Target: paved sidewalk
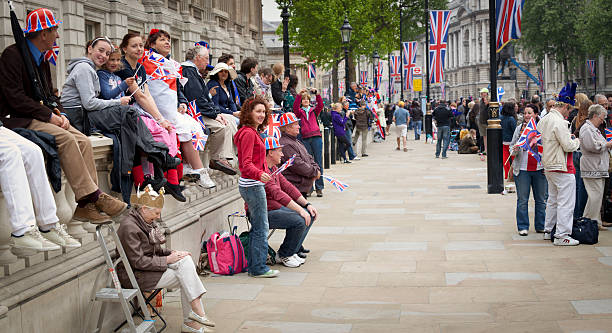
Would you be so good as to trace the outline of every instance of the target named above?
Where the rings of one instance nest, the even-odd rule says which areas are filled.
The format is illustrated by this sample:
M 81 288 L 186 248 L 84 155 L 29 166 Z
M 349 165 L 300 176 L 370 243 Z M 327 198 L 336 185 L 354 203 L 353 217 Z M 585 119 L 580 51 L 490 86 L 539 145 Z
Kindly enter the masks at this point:
M 409 152 L 395 151 L 393 137 L 385 143 L 369 144 L 368 157 L 348 165 L 338 164 L 325 172 L 351 185 L 347 191 L 340 193 L 326 183 L 325 198 L 309 198 L 321 214 L 304 245 L 312 250 L 305 264 L 299 268 L 274 267 L 281 270 L 281 277 L 274 279 L 253 279 L 244 274 L 231 277 L 214 276 L 203 279 L 206 288 L 205 303 L 208 314 L 218 325 L 217 332 L 405 332 L 612 332 L 612 231 L 601 232 L 599 245 L 558 248 L 536 234 L 532 226 L 528 237 L 517 236 L 515 220 L 515 195 L 486 195 L 486 163 L 474 155 L 459 155 L 451 151 L 447 160 L 434 159 L 435 146 L 409 140 Z M 164 311 L 171 324 L 168 332 L 177 332 L 181 321 L 179 299 L 175 291 L 166 297 Z M 285 233 L 279 230 L 270 242 L 276 249 Z M 529 211 L 533 217 L 533 201 Z

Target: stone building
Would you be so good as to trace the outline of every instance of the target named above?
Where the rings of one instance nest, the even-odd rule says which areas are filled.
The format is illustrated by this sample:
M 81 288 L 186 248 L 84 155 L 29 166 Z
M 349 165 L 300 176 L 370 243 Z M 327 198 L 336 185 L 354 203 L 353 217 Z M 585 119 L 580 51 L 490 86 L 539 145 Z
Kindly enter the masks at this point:
M 282 37 L 276 34 L 277 29 L 283 23 L 280 21 L 263 21 L 263 41 L 267 51 L 266 63 L 270 66 L 276 63 L 284 63 L 283 42 Z M 307 72 L 306 61 L 298 51 L 290 46 L 290 73 L 298 76 L 298 92 L 300 88 L 309 86 L 309 80 L 307 76 Z
M 244 57 L 255 57 L 265 64 L 267 54 L 262 37 L 262 7 L 261 0 L 110 0 L 94 1 L 72 0 L 14 0 L 16 11 L 22 25 L 27 11 L 46 6 L 61 20 L 59 45 L 60 51 L 57 68 L 51 68 L 54 72 L 54 82 L 60 88 L 64 81 L 66 65 L 69 59 L 83 55 L 85 42 L 101 35 L 107 36 L 118 45 L 127 32 L 136 32 L 146 36 L 152 28 L 164 29 L 171 34 L 173 55 L 178 61 L 184 61 L 184 52 L 197 41 L 208 41 L 211 45 L 213 65 L 222 52 L 234 54 L 237 65 Z M 10 25 L 8 5 L 6 1 L 0 5 L 2 9 L 0 20 L 4 29 L 0 33 L 0 49 L 14 43 Z

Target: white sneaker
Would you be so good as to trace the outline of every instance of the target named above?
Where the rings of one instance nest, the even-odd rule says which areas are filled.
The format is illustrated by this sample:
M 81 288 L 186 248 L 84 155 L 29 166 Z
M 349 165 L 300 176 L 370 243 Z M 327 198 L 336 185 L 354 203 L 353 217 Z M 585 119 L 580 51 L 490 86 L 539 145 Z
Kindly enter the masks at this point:
M 294 254 L 293 257 L 296 261 L 300 263 L 300 265 L 305 263 L 306 260 L 300 257 L 296 254 Z
M 75 239 L 69 234 L 67 232 L 67 227 L 65 224 L 59 223 L 58 222 L 58 226 L 54 229 L 53 228 L 50 232 L 45 234 L 43 232 L 43 237 L 44 237 L 59 245 L 63 246 L 67 248 L 77 248 L 81 247 L 81 243 Z M 59 244 L 46 236 L 54 232 L 64 241 L 64 244 Z
M 357 156 L 352 160 L 361 160 L 361 158 Z
M 546 240 L 551 240 L 551 233 L 549 232 L 544 232 L 544 234 L 543 239 Z
M 579 245 L 579 241 L 574 239 L 569 236 L 567 236 L 563 238 L 555 238 L 553 244 L 556 246 L 574 246 Z
M 206 169 L 205 169 L 200 172 L 200 178 L 198 184 L 203 187 L 207 189 L 216 187 L 216 184 L 211 180 L 209 175 Z
M 519 233 L 520 236 L 527 236 L 528 234 L 528 230 L 520 230 Z
M 292 256 L 288 257 L 280 257 L 280 259 L 284 266 L 292 268 L 295 268 L 300 266 L 300 264 L 297 260 L 296 262 L 295 258 Z
M 49 241 L 42 237 L 40 232 L 38 231 L 37 227 L 33 227 L 22 236 L 20 237 L 11 237 L 11 244 L 13 252 L 18 255 L 31 255 L 37 252 L 60 250 L 61 247 Z

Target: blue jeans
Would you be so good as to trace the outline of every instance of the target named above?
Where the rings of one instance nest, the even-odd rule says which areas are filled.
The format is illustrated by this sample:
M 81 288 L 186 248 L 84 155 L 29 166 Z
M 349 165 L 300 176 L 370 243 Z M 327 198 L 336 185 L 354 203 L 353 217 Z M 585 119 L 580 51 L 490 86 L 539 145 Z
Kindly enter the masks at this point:
M 249 235 L 249 250 L 248 270 L 250 275 L 254 276 L 266 273 L 270 268 L 266 266 L 268 247 L 267 237 L 269 229 L 268 224 L 268 217 L 266 195 L 264 186 L 260 185 L 246 187 L 239 187 L 239 193 L 248 206 L 248 214 L 251 225 L 251 229 Z
M 347 150 L 349 159 L 352 160 L 356 157 L 356 153 L 355 155 L 353 147 L 352 142 L 352 130 L 349 128 L 347 128 L 345 132 L 345 136 L 349 143 L 348 142 Z
M 310 155 L 312 155 L 315 161 L 318 165 L 322 174 L 323 174 L 322 157 L 322 136 L 314 136 L 316 137 L 311 137 L 303 139 L 304 146 Z M 315 190 L 322 190 L 324 187 L 323 178 L 321 177 L 315 181 Z
M 285 229 L 286 232 L 284 240 L 277 252 L 280 257 L 289 257 L 297 253 L 306 237 L 312 225 L 312 221 L 307 227 L 303 217 L 293 210 L 286 207 L 281 207 L 280 209 L 268 211 L 268 220 L 270 229 Z M 307 210 L 305 211 L 309 214 Z
M 420 121 L 414 121 L 414 128 L 415 140 L 420 140 L 421 131 L 422 125 L 422 120 L 418 120 Z
M 436 151 L 435 155 L 436 157 L 440 156 L 440 152 L 442 143 L 444 140 L 442 152 L 442 157 L 446 157 L 450 141 L 450 127 L 448 126 L 441 126 L 439 127 L 438 128 L 438 138 L 436 147 Z
M 576 170 L 575 174 L 576 184 L 576 201 L 573 215 L 575 219 L 577 219 L 583 216 L 586 204 L 588 197 L 581 175 L 580 168 L 580 160 L 582 155 L 580 151 L 574 151 L 573 154 L 573 163 Z
M 536 230 L 545 230 L 546 204 L 548 193 L 548 184 L 543 170 L 535 171 L 527 171 L 521 170 L 515 179 L 517 198 L 516 217 L 518 230 L 529 230 L 528 201 L 529 201 L 530 189 L 533 191 L 533 195 L 535 202 L 535 213 L 534 224 Z

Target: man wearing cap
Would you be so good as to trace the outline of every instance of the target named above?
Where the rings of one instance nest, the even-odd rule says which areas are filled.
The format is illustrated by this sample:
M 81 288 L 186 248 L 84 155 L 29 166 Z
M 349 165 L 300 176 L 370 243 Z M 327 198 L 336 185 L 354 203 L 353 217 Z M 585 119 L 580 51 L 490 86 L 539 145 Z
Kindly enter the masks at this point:
M 211 94 L 202 77 L 201 72 L 207 68 L 209 60 L 208 48 L 197 45 L 186 52 L 186 61 L 181 64 L 183 70 L 182 75 L 188 79 L 187 83 L 182 87 L 185 97 L 190 101 L 196 100 L 196 104 L 202 116 L 205 126 L 211 131 L 206 146 L 210 154 L 210 160 L 209 167 L 223 172 L 230 175 L 235 175 L 236 172 L 227 160 L 234 158 L 233 151 L 233 136 L 237 131 L 236 123 L 232 115 L 223 115 L 218 106 L 213 103 Z
M 321 171 L 319 166 L 314 159 L 308 152 L 305 146 L 296 138 L 300 132 L 300 125 L 297 116 L 291 112 L 283 114 L 280 118 L 280 130 L 282 135 L 279 141 L 283 146 L 282 151 L 284 156 L 281 158 L 282 163 L 286 162 L 291 156 L 296 155 L 293 164 L 286 170 L 283 173 L 286 179 L 296 187 L 305 198 L 310 191 L 316 179 L 320 179 Z
M 276 172 L 283 156 L 283 147 L 275 137 L 267 137 L 264 141 L 266 148 L 266 160 L 271 178 L 265 185 L 266 198 L 267 204 L 269 229 L 286 229 L 286 234 L 283 242 L 277 252 L 281 262 L 286 266 L 293 268 L 298 267 L 305 262 L 304 255 L 298 254 L 313 222 L 317 219 L 318 215 L 317 210 L 302 196 L 297 188 L 288 181 L 280 172 Z
M 489 94 L 489 90 L 486 88 L 482 88 L 480 91 L 480 97 L 481 97 L 479 109 L 478 122 L 478 126 L 479 132 L 484 144 L 484 150 L 483 154 L 486 155 L 487 142 L 486 137 L 487 135 L 486 130 L 488 125 L 488 121 L 489 115 L 488 116 Z
M 548 115 L 540 120 L 537 125 L 537 130 L 541 133 L 542 147 L 543 145 L 542 163 L 548 183 L 548 197 L 547 201 L 544 239 L 550 239 L 554 235 L 554 245 L 567 246 L 577 245 L 580 243 L 571 237 L 573 222 L 573 213 L 575 202 L 575 169 L 573 163 L 573 152 L 579 148 L 580 142 L 569 130 L 569 123 L 565 120 L 575 104 L 575 97 L 576 83 L 563 88 L 557 97 L 555 105 L 549 111 Z M 556 226 L 555 234 L 551 235 L 552 228 Z
M 40 88 L 45 104 L 36 95 L 34 86 L 26 69 L 24 58 L 16 44 L 8 46 L 0 57 L 0 115 L 5 126 L 9 128 L 25 128 L 50 134 L 55 137 L 62 168 L 73 191 L 78 205 L 74 214 L 74 219 L 96 223 L 108 221 L 110 216 L 117 216 L 125 210 L 127 205 L 111 196 L 100 191 L 97 184 L 98 182 L 91 143 L 87 137 L 71 126 L 66 117 L 61 113 L 63 109 L 58 99 L 54 96 L 49 65 L 45 58 L 45 53 L 52 50 L 58 35 L 58 25 L 62 22 L 55 19 L 51 10 L 40 8 L 29 13 L 26 20 L 27 26 L 25 30 L 27 47 L 26 61 L 32 61 L 34 69 L 40 79 Z

